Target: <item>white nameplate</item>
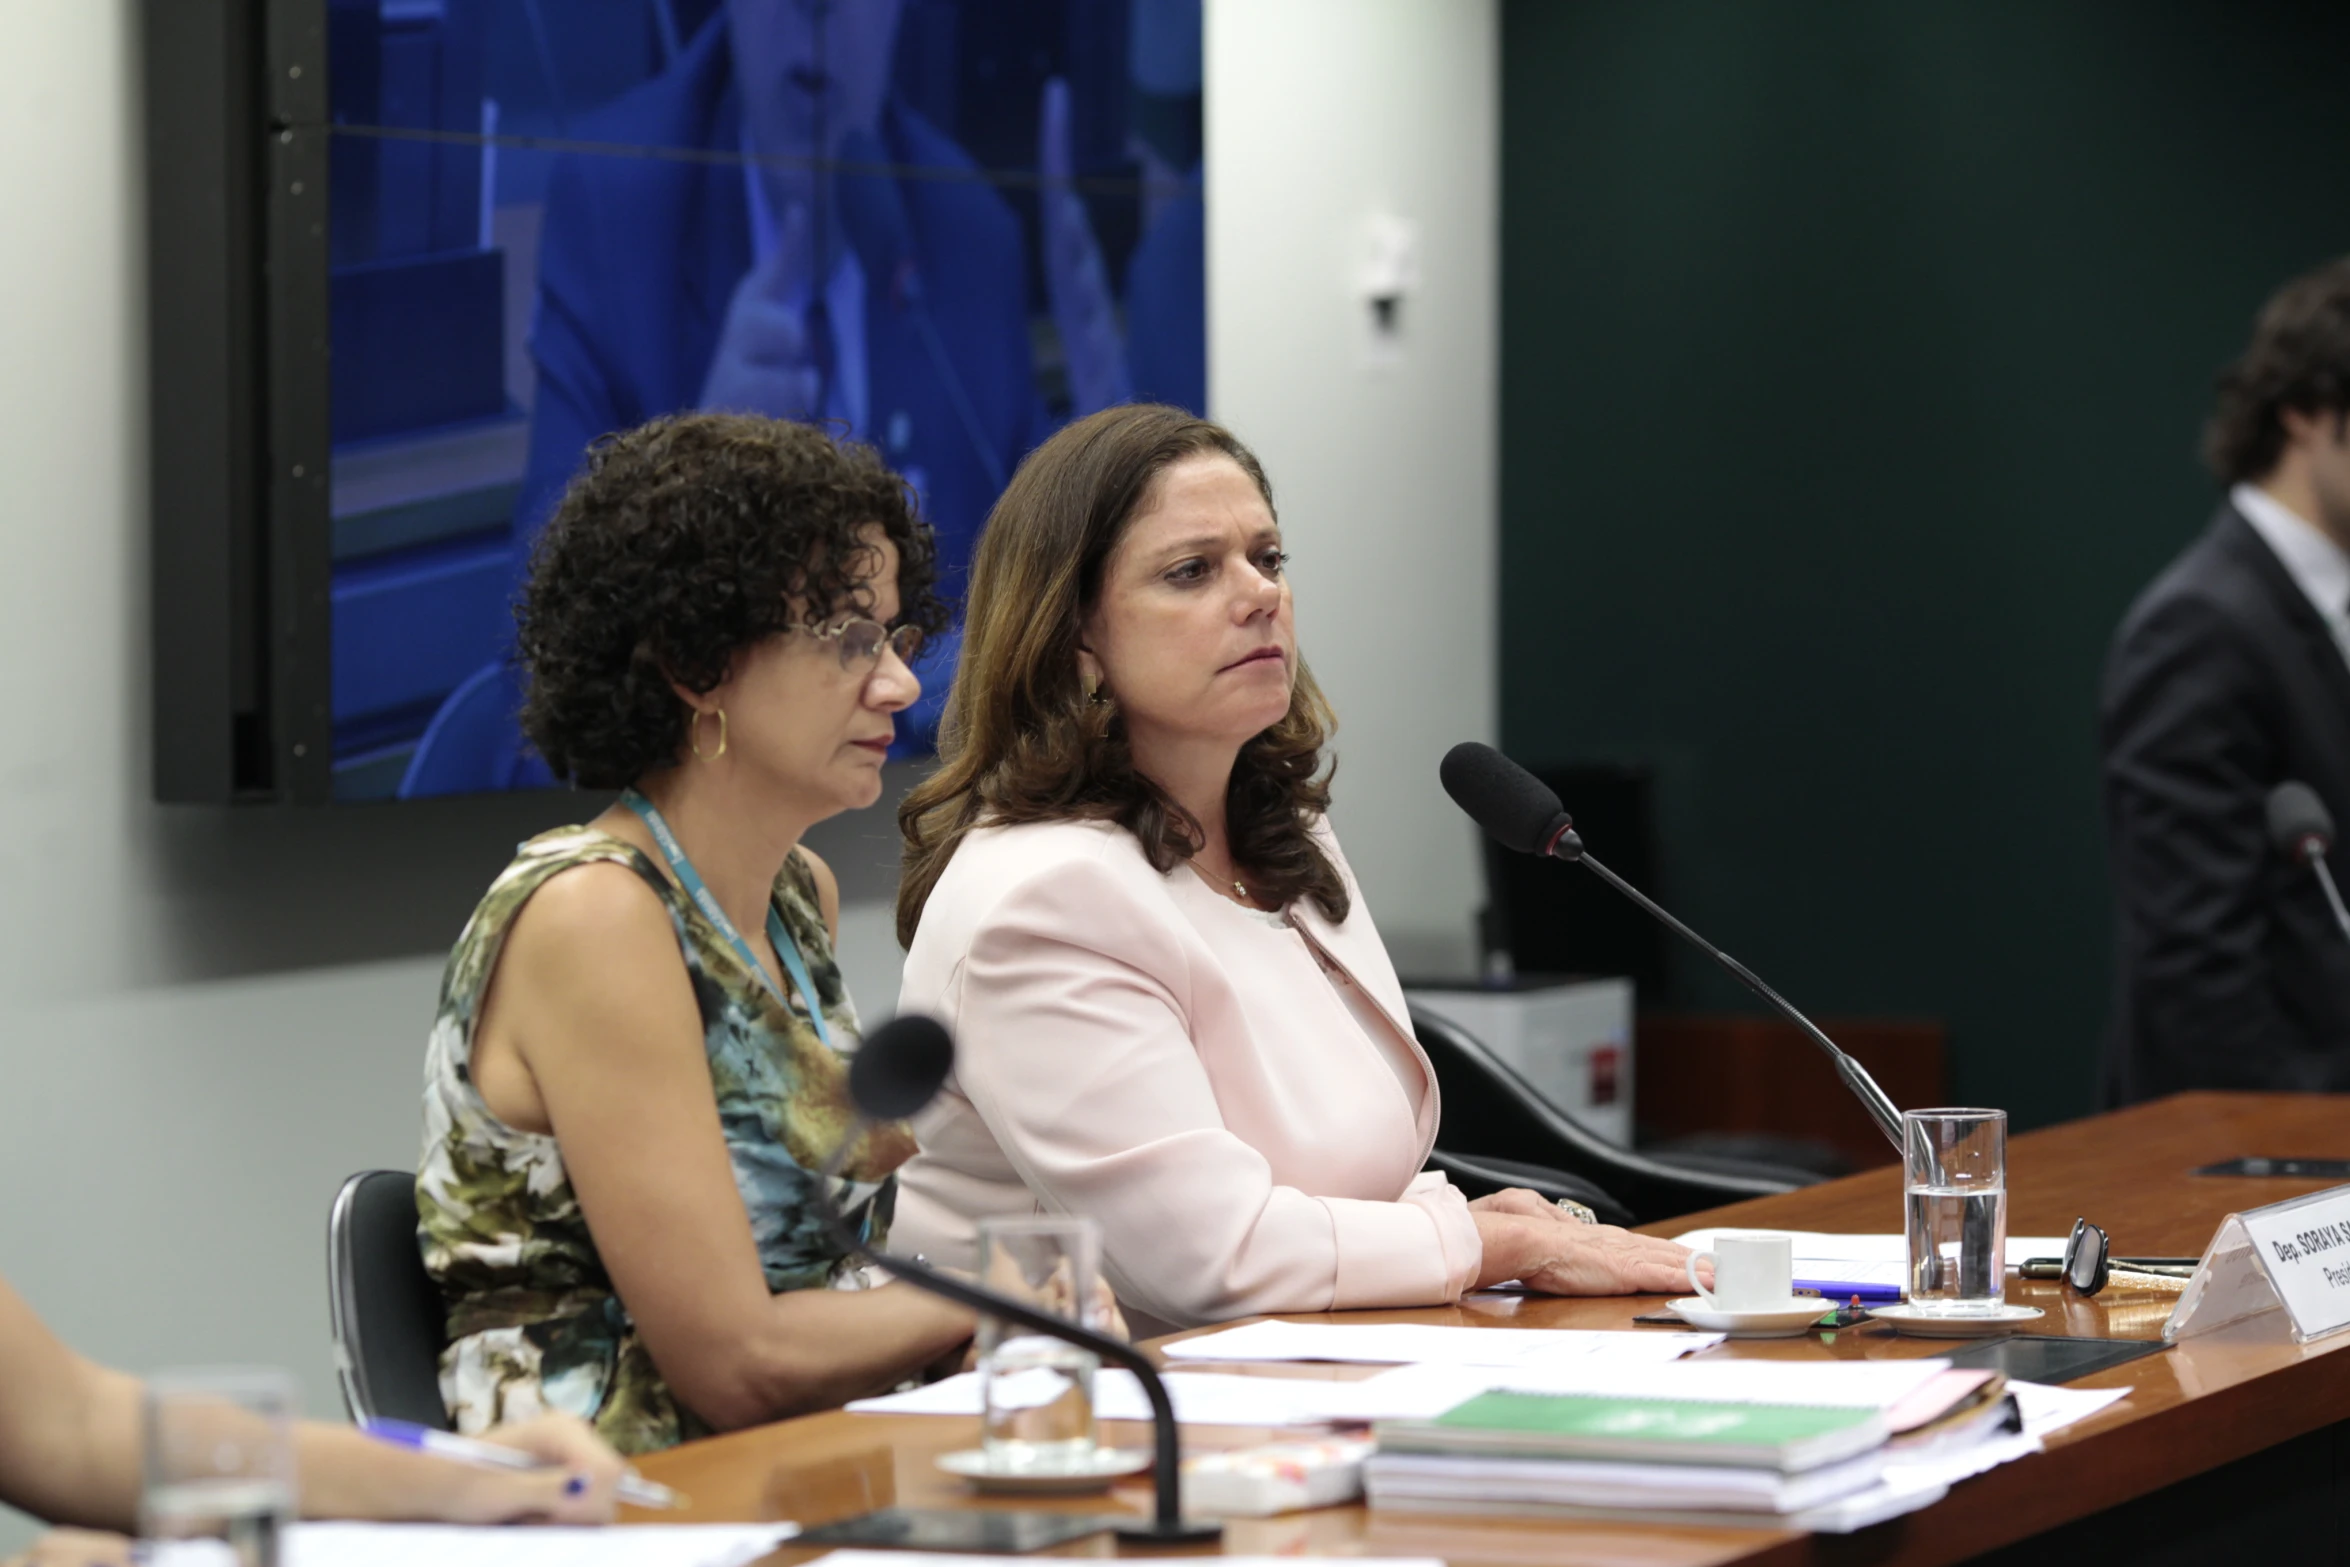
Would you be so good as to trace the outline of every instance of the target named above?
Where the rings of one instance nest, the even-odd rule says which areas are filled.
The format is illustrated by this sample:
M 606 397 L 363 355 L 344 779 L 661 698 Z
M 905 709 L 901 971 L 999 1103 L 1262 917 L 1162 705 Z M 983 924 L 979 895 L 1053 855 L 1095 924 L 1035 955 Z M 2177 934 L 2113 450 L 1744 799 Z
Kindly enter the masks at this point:
M 2295 1343 L 2305 1343 L 2350 1327 L 2350 1185 L 2226 1216 L 2162 1333 L 2166 1343 L 2281 1308 L 2287 1316 Z

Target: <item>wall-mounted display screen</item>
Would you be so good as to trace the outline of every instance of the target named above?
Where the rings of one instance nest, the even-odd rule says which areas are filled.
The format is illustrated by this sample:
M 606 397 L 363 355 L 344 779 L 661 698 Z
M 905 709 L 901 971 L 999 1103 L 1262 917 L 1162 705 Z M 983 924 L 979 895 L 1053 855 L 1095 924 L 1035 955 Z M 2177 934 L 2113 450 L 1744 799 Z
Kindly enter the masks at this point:
M 533 787 L 551 780 L 519 736 L 511 609 L 532 539 L 598 435 L 682 408 L 729 408 L 824 420 L 877 448 L 917 491 L 939 535 L 953 598 L 976 531 L 1019 458 L 1060 422 L 1116 401 L 1147 397 L 1205 411 L 1205 311 L 1199 0 L 327 0 L 332 797 L 362 800 Z M 925 703 L 901 721 L 902 747 L 927 747 L 954 649 L 925 659 Z

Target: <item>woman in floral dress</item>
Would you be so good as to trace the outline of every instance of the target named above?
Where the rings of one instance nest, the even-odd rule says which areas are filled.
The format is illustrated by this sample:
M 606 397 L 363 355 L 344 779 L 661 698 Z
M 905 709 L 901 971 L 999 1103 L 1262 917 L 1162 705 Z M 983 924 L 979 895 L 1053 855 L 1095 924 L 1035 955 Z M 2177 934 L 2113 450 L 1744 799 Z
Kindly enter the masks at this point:
M 527 735 L 559 777 L 622 797 L 590 822 L 532 838 L 488 890 L 452 952 L 427 1053 L 424 1142 L 417 1185 L 424 1259 L 449 1305 L 441 1390 L 461 1431 L 553 1410 L 586 1418 L 622 1452 L 640 1452 L 882 1390 L 961 1348 L 973 1329 L 968 1314 L 902 1285 L 867 1278 L 829 1237 L 814 1202 L 819 1169 L 857 1123 L 844 1089 L 859 1022 L 833 957 L 839 892 L 829 869 L 797 841 L 815 821 L 875 802 L 896 715 L 920 694 L 910 662 L 947 615 L 933 588 L 933 546 L 904 485 L 873 453 L 807 426 L 731 414 L 659 419 L 601 442 L 539 539 L 520 616 Z M 896 1124 L 864 1132 L 843 1166 L 837 1197 L 869 1239 L 883 1239 L 909 1135 Z

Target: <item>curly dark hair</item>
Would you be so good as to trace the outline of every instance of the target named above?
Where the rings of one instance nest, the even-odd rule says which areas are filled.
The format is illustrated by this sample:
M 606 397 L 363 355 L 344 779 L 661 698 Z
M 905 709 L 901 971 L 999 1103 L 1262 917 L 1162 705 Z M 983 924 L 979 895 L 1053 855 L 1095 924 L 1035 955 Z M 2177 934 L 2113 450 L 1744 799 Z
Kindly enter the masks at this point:
M 2335 260 L 2287 283 L 2261 308 L 2250 345 L 2217 379 L 2217 402 L 2202 437 L 2205 460 L 2224 483 L 2256 482 L 2268 476 L 2278 463 L 2287 439 L 2281 416 L 2288 409 L 2307 414 L 2329 412 L 2339 421 L 2350 409 L 2350 258 Z
M 898 550 L 899 623 L 935 634 L 949 622 L 948 608 L 935 592 L 935 545 L 905 482 L 868 446 L 841 441 L 807 425 L 737 414 L 691 413 L 661 418 L 598 440 L 537 541 L 517 618 L 519 651 L 529 676 L 522 727 L 554 773 L 589 788 L 621 788 L 679 759 L 689 712 L 670 682 L 704 693 L 723 681 L 737 653 L 797 624 L 814 628 L 841 614 L 871 612 L 871 551 L 859 534 L 876 524 Z
M 940 766 L 900 804 L 904 865 L 896 915 L 900 943 L 910 946 L 926 900 L 965 835 L 981 825 L 1080 819 L 1111 820 L 1131 832 L 1162 875 L 1198 851 L 1203 841 L 1199 822 L 1135 767 L 1116 705 L 1090 702 L 1079 673 L 1080 625 L 1098 601 L 1107 562 L 1161 473 L 1185 457 L 1217 452 L 1240 465 L 1272 509 L 1272 489 L 1255 455 L 1223 427 L 1166 405 L 1129 405 L 1104 410 L 1064 428 L 1027 456 L 992 510 L 974 557 L 960 660 L 941 726 Z M 1225 799 L 1229 848 L 1254 890 L 1276 904 L 1307 896 L 1334 922 L 1346 919 L 1351 902 L 1341 875 L 1308 829 L 1328 809 L 1330 772 L 1322 752 L 1336 720 L 1301 657 L 1289 710 L 1279 722 L 1246 742 L 1235 763 Z

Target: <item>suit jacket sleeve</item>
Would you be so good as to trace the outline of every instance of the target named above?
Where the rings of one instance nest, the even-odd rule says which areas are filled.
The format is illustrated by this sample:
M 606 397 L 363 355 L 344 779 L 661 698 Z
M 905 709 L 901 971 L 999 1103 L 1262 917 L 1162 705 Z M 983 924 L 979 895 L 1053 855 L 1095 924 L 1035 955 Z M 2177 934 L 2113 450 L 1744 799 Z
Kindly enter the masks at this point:
M 2105 719 L 2105 787 L 2114 884 L 2122 905 L 2122 972 L 2136 1037 L 2130 1042 L 2141 1092 L 2160 1093 L 2190 1086 L 2268 1088 L 2297 1084 L 2307 1060 L 2297 1026 L 2283 1014 L 2268 986 L 2263 951 L 2272 918 L 2263 878 L 2272 854 L 2265 827 L 2265 791 L 2277 765 L 2262 717 L 2263 688 L 2248 648 L 2216 605 L 2182 595 L 2158 605 L 2126 629 L 2110 668 Z
M 1482 1245 L 1460 1192 L 1440 1181 L 1416 1180 L 1395 1202 L 1324 1198 L 1276 1182 L 1265 1156 L 1226 1127 L 1185 1015 L 1184 952 L 1163 908 L 1151 908 L 1115 872 L 1094 862 L 1066 864 L 1009 891 L 981 923 L 963 961 L 957 1011 L 958 1085 L 1045 1210 L 1092 1215 L 1102 1226 L 1106 1264 L 1123 1298 L 1170 1322 L 1203 1322 L 1254 1313 L 1449 1302 L 1475 1281 Z

